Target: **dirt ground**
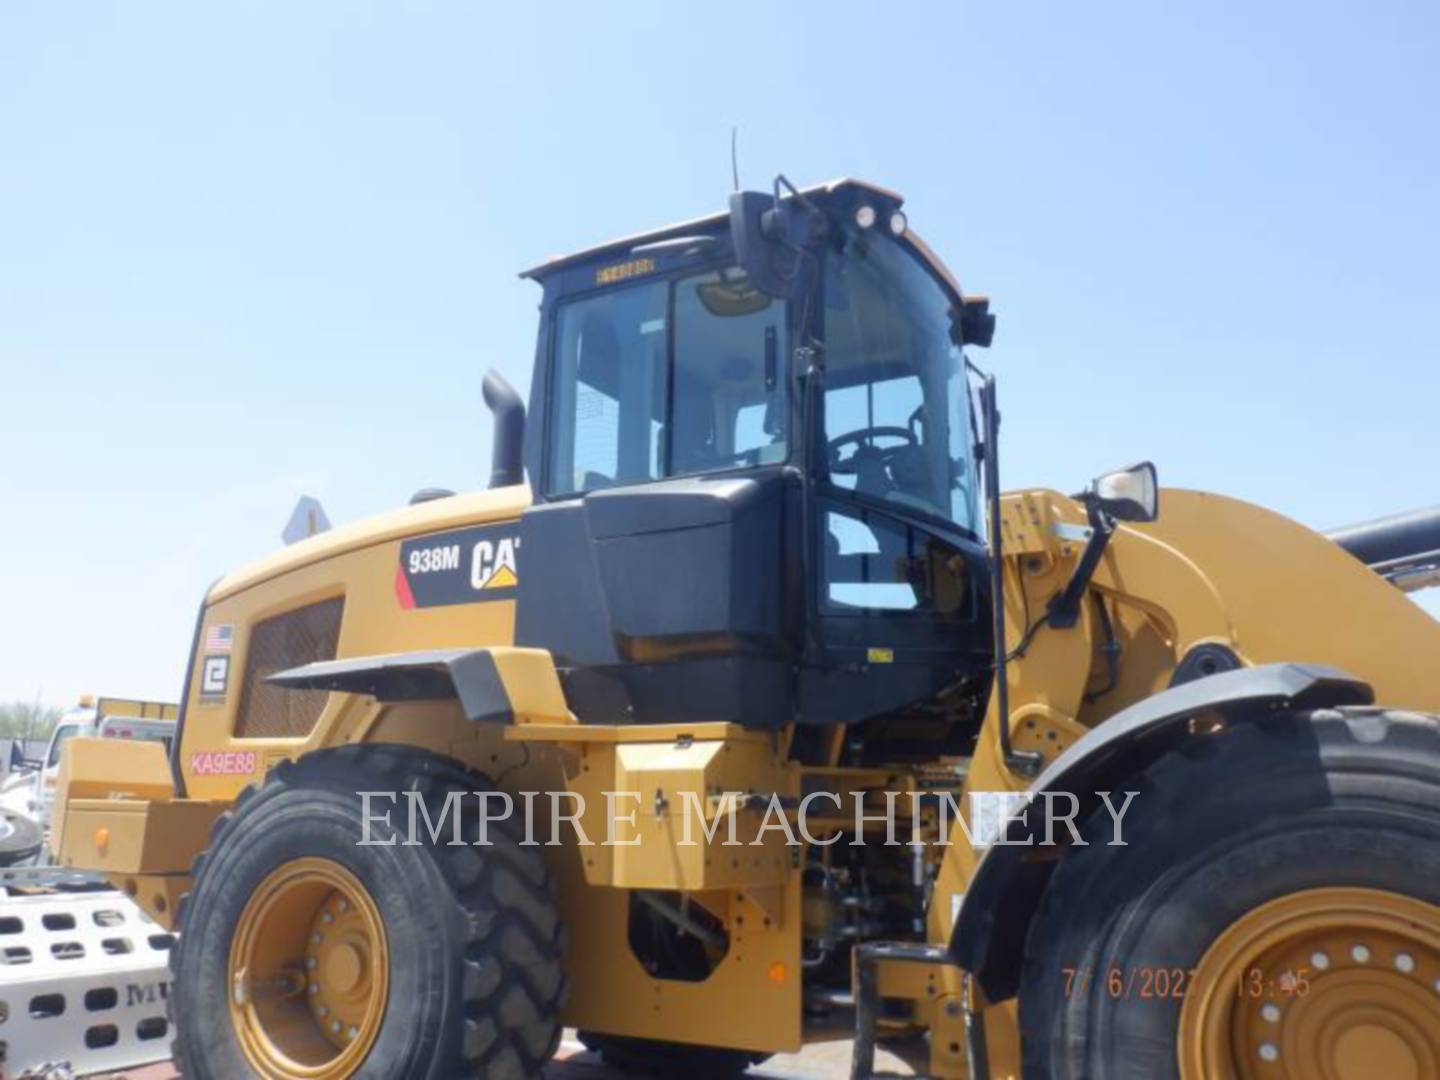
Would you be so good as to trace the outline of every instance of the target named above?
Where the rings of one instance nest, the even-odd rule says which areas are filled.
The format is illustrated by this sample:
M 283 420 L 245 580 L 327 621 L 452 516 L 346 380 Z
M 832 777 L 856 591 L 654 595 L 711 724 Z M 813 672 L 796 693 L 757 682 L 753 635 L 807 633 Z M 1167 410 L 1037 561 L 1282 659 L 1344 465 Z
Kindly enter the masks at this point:
M 800 1054 L 776 1056 L 746 1074 L 754 1080 L 844 1080 L 849 1077 L 851 1044 L 847 1039 L 811 1045 Z M 555 1060 L 547 1069 L 544 1080 L 618 1080 L 623 1075 L 605 1067 L 576 1040 L 573 1032 L 568 1031 Z M 112 1077 L 93 1080 L 177 1080 L 177 1073 L 167 1064 L 159 1064 Z M 882 1050 L 877 1056 L 877 1067 L 883 1072 L 912 1076 L 912 1071 L 897 1058 Z

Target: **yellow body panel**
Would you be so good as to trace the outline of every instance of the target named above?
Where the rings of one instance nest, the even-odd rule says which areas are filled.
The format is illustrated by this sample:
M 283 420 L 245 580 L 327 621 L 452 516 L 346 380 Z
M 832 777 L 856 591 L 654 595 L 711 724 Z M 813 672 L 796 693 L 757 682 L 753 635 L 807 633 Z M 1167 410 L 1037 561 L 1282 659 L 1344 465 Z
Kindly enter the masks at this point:
M 211 824 L 227 807 L 227 802 L 207 803 L 174 798 L 173 782 L 164 747 L 157 742 L 96 738 L 69 739 L 62 752 L 57 785 L 57 806 L 61 808 L 51 840 L 59 864 L 103 872 L 113 884 L 133 897 L 160 923 L 170 926 L 179 896 L 188 889 L 192 860 L 208 844 Z
M 529 502 L 528 488 L 518 487 L 435 500 L 306 539 L 261 562 L 224 578 L 212 590 L 203 626 L 234 626 L 234 647 L 229 655 L 230 687 L 221 701 L 203 694 L 204 649 L 194 655 L 180 761 L 187 794 L 198 799 L 232 798 L 245 784 L 260 779 L 276 761 L 323 747 L 361 740 L 361 729 L 375 721 L 375 709 L 367 700 L 334 693 L 310 733 L 303 737 L 238 739 L 231 743 L 242 680 L 247 669 L 250 627 L 267 618 L 326 599 L 344 597 L 337 657 L 341 658 L 445 648 L 471 648 L 513 644 L 514 599 L 406 610 L 394 590 L 401 542 L 406 538 L 468 525 L 513 520 Z M 254 769 L 243 773 L 196 772 L 196 754 L 240 748 L 254 755 Z

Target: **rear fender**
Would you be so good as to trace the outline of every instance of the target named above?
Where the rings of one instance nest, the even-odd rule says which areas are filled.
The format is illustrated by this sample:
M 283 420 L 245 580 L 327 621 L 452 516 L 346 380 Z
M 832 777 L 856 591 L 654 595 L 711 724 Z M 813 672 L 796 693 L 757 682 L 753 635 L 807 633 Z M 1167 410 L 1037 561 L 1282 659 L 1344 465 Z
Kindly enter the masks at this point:
M 540 648 L 492 647 L 474 649 L 442 649 L 352 658 L 313 663 L 271 675 L 267 681 L 293 689 L 324 690 L 368 695 L 383 703 L 456 698 L 470 721 L 509 724 L 576 724 L 576 719 L 567 706 L 551 653 Z

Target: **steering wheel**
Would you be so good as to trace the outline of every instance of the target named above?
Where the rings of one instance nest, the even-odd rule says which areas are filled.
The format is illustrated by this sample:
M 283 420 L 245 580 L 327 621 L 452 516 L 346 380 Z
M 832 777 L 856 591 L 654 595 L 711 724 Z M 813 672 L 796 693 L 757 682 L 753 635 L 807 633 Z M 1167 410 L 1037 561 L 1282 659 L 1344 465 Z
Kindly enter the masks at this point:
M 867 457 L 884 464 L 895 451 L 920 445 L 919 435 L 908 428 L 895 426 L 875 426 L 855 430 L 833 438 L 828 442 L 829 470 L 832 474 L 851 475 L 858 473 L 858 463 Z M 875 438 L 892 438 L 902 440 L 905 445 L 880 448 L 872 445 Z M 853 443 L 858 447 L 849 457 L 842 459 L 841 449 Z

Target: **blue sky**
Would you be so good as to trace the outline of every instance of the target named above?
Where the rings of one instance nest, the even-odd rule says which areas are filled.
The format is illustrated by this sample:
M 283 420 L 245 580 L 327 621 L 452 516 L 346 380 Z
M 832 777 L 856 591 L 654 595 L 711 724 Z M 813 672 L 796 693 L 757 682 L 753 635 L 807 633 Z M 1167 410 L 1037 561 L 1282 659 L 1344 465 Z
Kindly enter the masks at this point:
M 911 220 L 971 290 L 992 295 L 1001 325 L 987 361 L 1002 376 L 1006 484 L 1077 488 L 1098 470 L 1148 456 L 1168 484 L 1231 492 L 1322 528 L 1435 502 L 1440 390 L 1440 8 L 1427 3 L 987 4 L 400 4 L 47 4 L 0 7 L 0 588 L 0 696 L 67 701 L 82 691 L 176 695 L 195 609 L 206 584 L 228 568 L 272 549 L 297 496 L 315 493 L 338 522 L 399 505 L 419 486 L 479 487 L 488 473 L 488 425 L 479 384 L 489 364 L 527 388 L 537 290 L 514 274 L 552 254 L 721 207 L 729 186 L 729 131 L 739 125 L 742 180 L 761 187 L 780 169 L 799 182 L 857 174 L 903 191 Z

